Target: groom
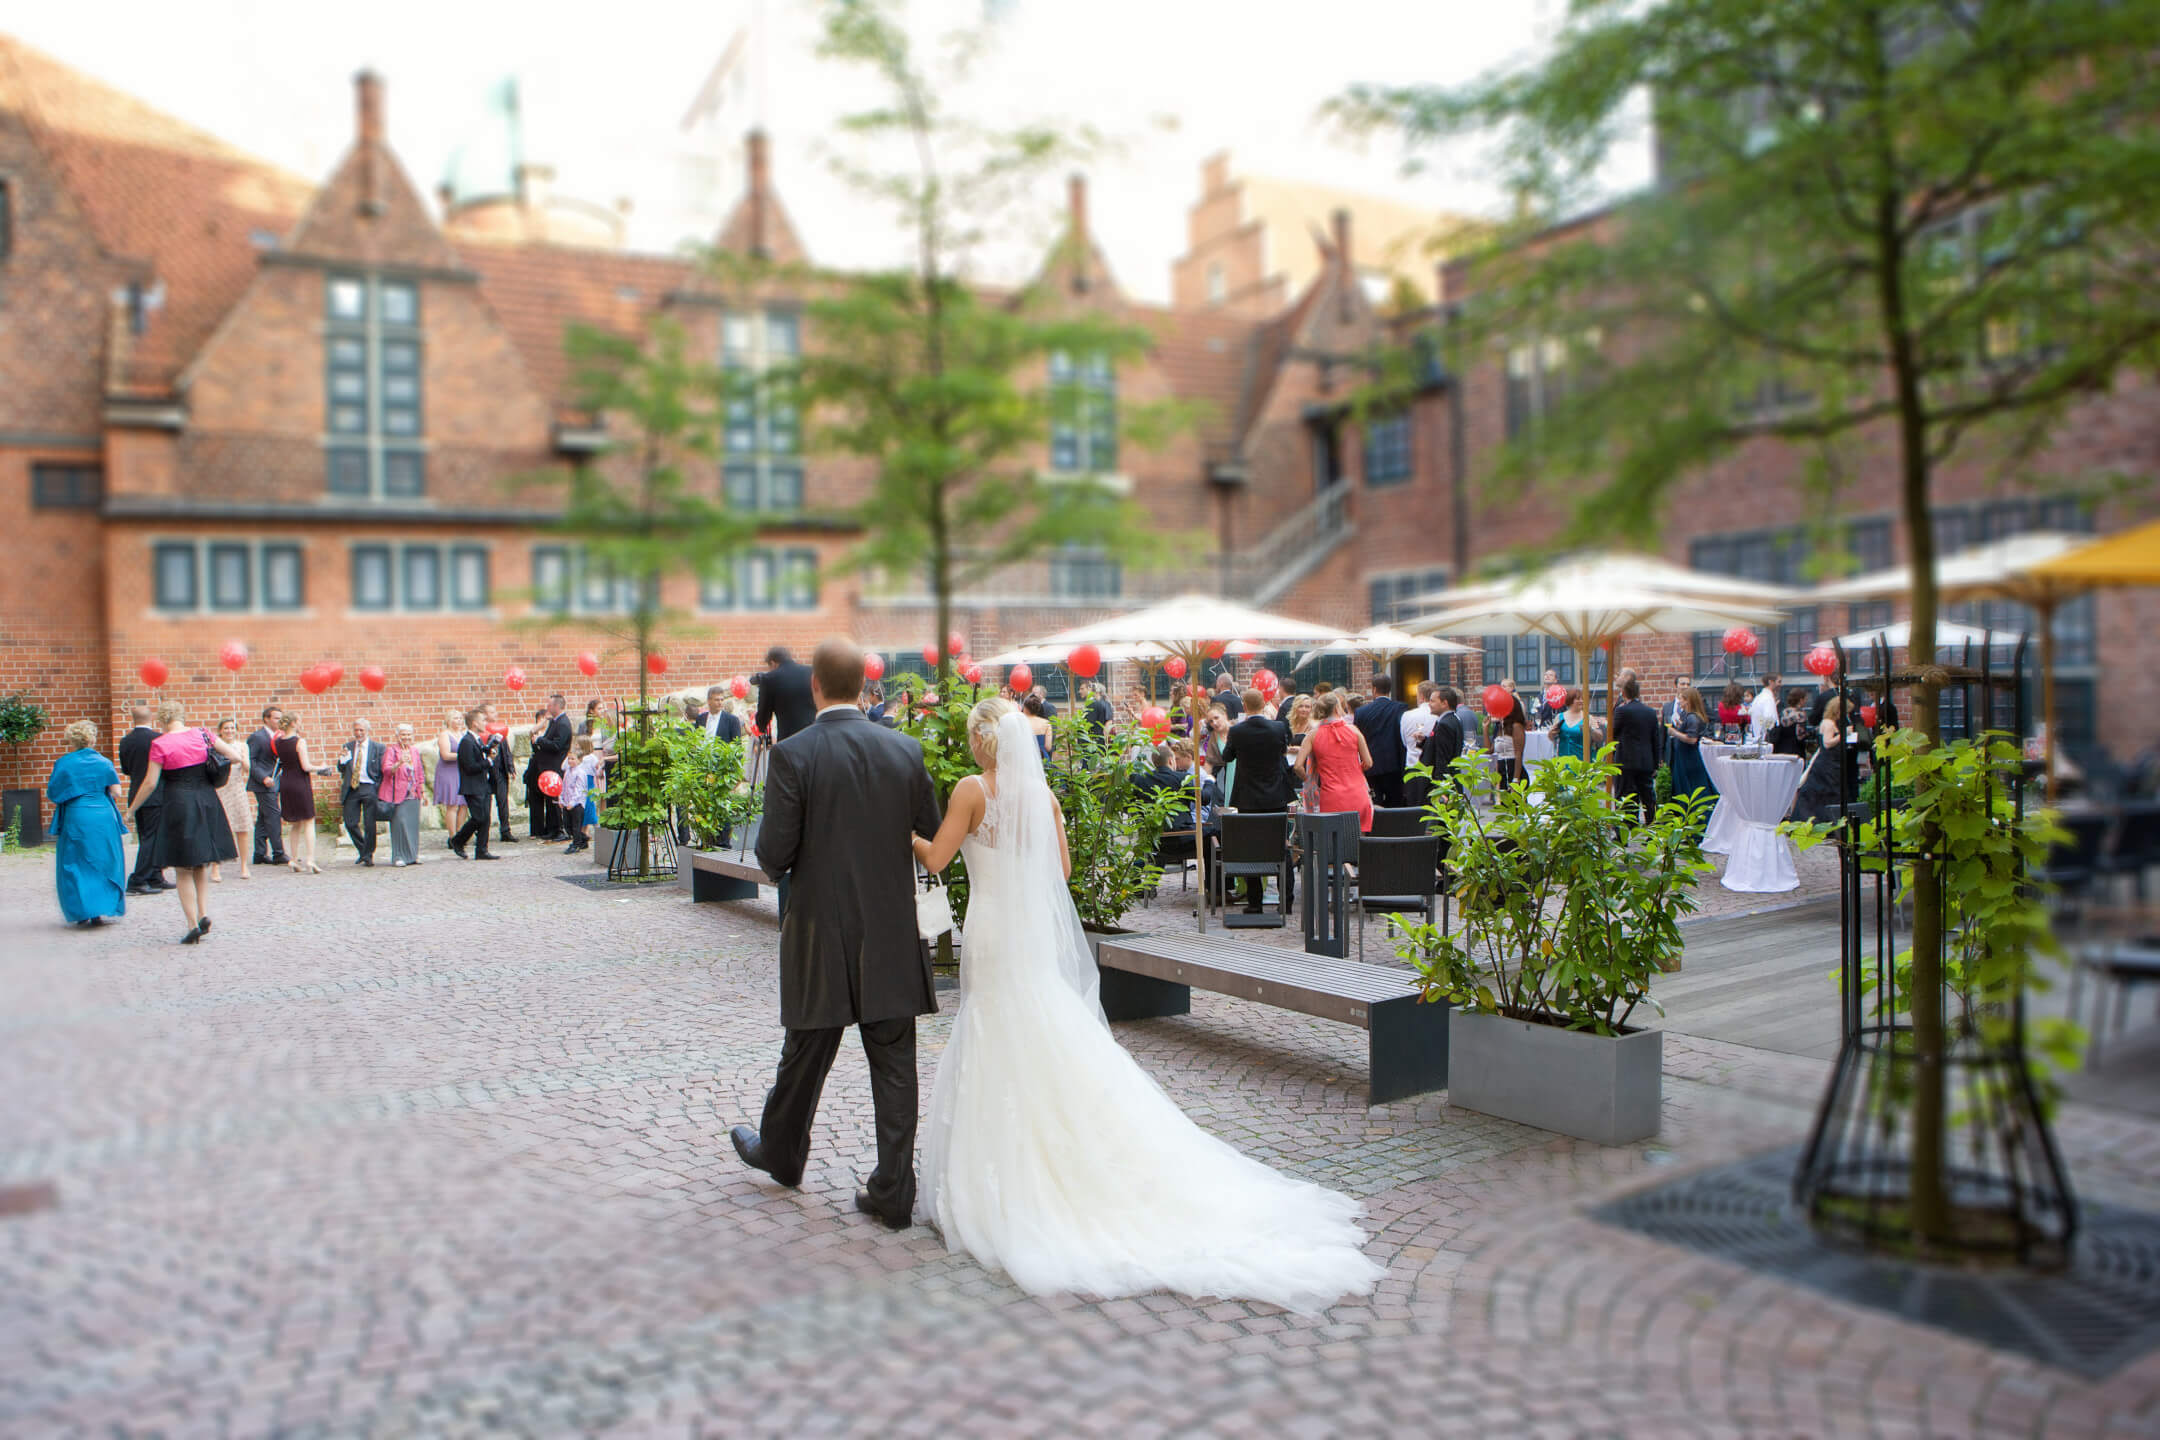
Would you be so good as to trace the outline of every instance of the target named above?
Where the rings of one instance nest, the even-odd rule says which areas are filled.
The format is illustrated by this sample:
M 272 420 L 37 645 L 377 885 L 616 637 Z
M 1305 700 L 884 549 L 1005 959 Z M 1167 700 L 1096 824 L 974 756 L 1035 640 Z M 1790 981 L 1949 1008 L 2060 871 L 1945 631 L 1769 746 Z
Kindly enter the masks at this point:
M 755 856 L 768 877 L 793 876 L 781 932 L 780 987 L 785 1043 L 759 1128 L 735 1126 L 730 1138 L 744 1162 L 792 1188 L 801 1184 L 820 1092 L 847 1025 L 857 1025 L 870 1070 L 878 1150 L 877 1169 L 856 1195 L 856 1208 L 896 1230 L 912 1224 L 917 1101 L 914 1017 L 937 1011 L 927 948 L 916 933 L 911 834 L 933 838 L 941 817 L 917 741 L 870 721 L 856 706 L 864 680 L 863 653 L 850 641 L 833 637 L 816 648 L 809 679 L 816 720 L 772 748 Z

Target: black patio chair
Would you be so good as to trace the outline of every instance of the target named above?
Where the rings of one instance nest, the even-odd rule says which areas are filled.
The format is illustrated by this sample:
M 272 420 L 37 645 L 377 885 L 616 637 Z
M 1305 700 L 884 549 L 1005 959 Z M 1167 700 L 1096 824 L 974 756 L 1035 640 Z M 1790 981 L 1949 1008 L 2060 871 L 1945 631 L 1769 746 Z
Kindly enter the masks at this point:
M 1426 813 L 1421 807 L 1375 807 L 1372 826 L 1369 834 L 1376 837 L 1391 838 L 1413 837 L 1426 833 Z
M 1367 835 L 1360 840 L 1358 850 L 1357 891 L 1352 903 L 1357 913 L 1359 958 L 1363 959 L 1366 923 L 1368 914 L 1422 914 L 1427 924 L 1436 921 L 1441 887 L 1438 878 L 1439 838 L 1429 835 L 1394 837 Z
M 2160 803 L 2140 802 L 2122 807 L 2120 824 L 2116 827 L 2107 845 L 2094 861 L 2096 875 L 2110 879 L 2128 875 L 2131 879 L 2135 896 L 2142 901 L 2146 892 L 2145 876 L 2148 867 L 2160 862 Z
M 2055 889 L 2057 907 L 2071 917 L 2075 916 L 2098 873 L 2097 867 L 2111 830 L 2117 825 L 2118 817 L 2113 810 L 2087 810 L 2067 813 L 2061 816 L 2061 824 L 2069 833 L 2069 842 L 2054 846 L 2037 878 Z
M 1290 878 L 1289 815 L 1277 812 L 1225 813 L 1221 816 L 1221 837 L 1213 865 L 1213 895 L 1222 909 L 1224 928 L 1280 928 L 1286 925 Z M 1277 882 L 1277 906 L 1275 912 L 1247 913 L 1232 909 L 1229 893 L 1233 879 L 1273 876 Z

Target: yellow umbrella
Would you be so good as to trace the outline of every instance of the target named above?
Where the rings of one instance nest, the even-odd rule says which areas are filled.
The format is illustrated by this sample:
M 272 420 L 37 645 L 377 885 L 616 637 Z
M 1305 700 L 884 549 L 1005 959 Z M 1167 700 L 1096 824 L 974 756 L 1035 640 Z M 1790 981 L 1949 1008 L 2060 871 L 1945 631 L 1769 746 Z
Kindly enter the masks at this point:
M 2160 585 L 2160 520 L 2067 551 L 2031 566 L 2027 573 L 2037 581 L 2065 587 L 2098 588 Z

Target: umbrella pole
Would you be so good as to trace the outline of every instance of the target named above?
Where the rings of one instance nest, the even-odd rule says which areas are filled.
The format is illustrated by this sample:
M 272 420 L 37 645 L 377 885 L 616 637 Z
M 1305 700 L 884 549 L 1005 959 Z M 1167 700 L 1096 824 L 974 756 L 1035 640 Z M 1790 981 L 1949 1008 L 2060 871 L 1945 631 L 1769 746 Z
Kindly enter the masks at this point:
M 1192 687 L 1197 684 L 1202 665 L 1199 648 L 1195 648 L 1186 658 L 1188 692 L 1185 702 L 1189 715 L 1189 735 L 1192 749 L 1193 807 L 1193 826 L 1198 882 L 1195 887 L 1197 932 L 1204 935 L 1207 929 L 1206 918 L 1207 891 L 1209 878 L 1206 868 L 1202 805 L 1201 744 L 1200 739 L 1201 709 L 1191 693 Z
M 2055 667 L 2055 642 L 2053 632 L 2054 601 L 2051 597 L 2035 605 L 2034 610 L 2040 633 L 2041 690 L 2042 720 L 2045 734 L 2043 752 L 2045 802 L 2052 807 L 2056 797 L 2056 751 L 2058 743 L 2056 723 L 2054 671 Z
M 1576 648 L 1578 672 L 1585 708 L 1584 759 L 1595 760 L 1598 748 L 1592 744 L 1587 722 L 1590 690 L 1591 658 L 1594 653 L 1595 646 L 1584 645 Z M 1611 694 L 1610 673 L 1608 679 L 1608 693 Z M 1610 741 L 1610 726 L 1606 737 Z
M 1620 698 L 1620 667 L 1621 637 L 1614 635 L 1607 640 L 1608 668 L 1608 739 L 1616 739 L 1617 710 Z M 1614 793 L 1617 793 L 1617 779 L 1613 783 Z

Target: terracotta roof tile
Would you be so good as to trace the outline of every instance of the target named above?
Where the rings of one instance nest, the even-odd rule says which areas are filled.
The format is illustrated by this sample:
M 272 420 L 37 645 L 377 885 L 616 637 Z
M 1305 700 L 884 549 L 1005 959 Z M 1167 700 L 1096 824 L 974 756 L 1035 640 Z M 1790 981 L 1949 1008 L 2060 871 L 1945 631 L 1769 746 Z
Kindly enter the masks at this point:
M 459 258 L 479 275 L 482 293 L 516 346 L 537 388 L 565 412 L 575 411 L 577 397 L 570 393 L 570 372 L 563 339 L 570 325 L 579 324 L 622 335 L 640 335 L 671 294 L 695 287 L 696 269 L 684 260 L 672 257 L 525 242 L 513 245 L 466 245 Z

